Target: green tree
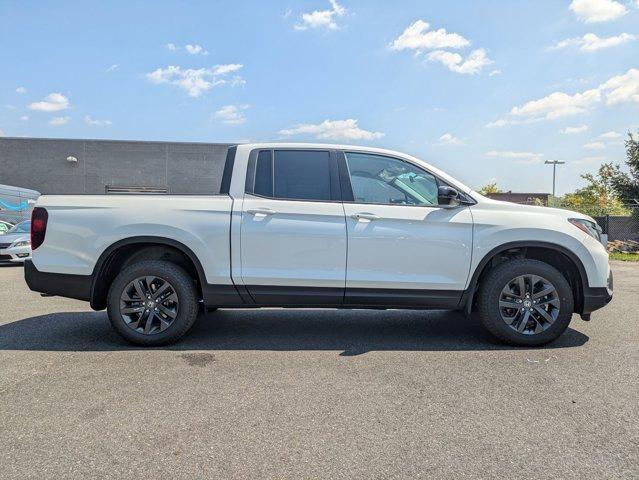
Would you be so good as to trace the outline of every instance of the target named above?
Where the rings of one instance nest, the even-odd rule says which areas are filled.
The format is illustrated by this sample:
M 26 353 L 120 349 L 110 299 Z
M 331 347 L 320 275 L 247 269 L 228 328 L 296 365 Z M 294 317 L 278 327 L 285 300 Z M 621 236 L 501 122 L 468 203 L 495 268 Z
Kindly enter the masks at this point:
M 615 185 L 615 180 L 621 174 L 619 166 L 614 166 L 612 163 L 602 164 L 596 174 L 585 174 L 580 177 L 587 182 L 586 186 L 577 190 L 573 193 L 567 194 L 557 202 L 560 207 L 580 212 L 594 217 L 608 215 L 627 215 L 628 211 L 624 207 L 617 193 Z
M 500 193 L 501 191 L 497 186 L 496 182 L 492 182 L 482 187 L 478 192 L 479 193 L 485 196 L 489 194 L 496 193 Z
M 639 134 L 635 136 L 628 132 L 628 138 L 625 142 L 626 152 L 626 162 L 629 172 L 622 172 L 618 167 L 612 179 L 612 183 L 619 197 L 628 203 L 639 201 Z

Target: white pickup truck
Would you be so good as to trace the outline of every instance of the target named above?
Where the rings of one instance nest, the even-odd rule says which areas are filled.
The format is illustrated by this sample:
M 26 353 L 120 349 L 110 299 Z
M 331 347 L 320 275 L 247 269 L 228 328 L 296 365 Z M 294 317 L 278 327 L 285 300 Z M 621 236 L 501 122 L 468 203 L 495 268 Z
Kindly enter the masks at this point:
M 571 211 L 501 202 L 485 198 L 439 170 L 412 156 L 382 149 L 336 145 L 267 143 L 239 145 L 229 149 L 219 192 L 208 196 L 175 195 L 41 196 L 32 214 L 32 260 L 25 263 L 25 278 L 32 291 L 89 301 L 94 310 L 107 309 L 112 326 L 128 341 L 142 345 L 160 345 L 176 341 L 192 327 L 199 309 L 279 307 L 307 308 L 452 309 L 475 312 L 487 329 L 502 341 L 518 345 L 539 345 L 554 340 L 566 330 L 574 312 L 589 320 L 591 312 L 606 305 L 612 298 L 612 278 L 607 251 L 600 241 L 601 231 L 592 218 Z

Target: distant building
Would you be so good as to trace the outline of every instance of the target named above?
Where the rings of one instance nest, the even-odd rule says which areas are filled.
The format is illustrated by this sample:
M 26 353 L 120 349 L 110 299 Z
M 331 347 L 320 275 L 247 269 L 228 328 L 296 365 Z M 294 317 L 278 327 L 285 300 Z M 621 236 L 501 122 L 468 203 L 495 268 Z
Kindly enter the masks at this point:
M 507 192 L 491 193 L 487 194 L 488 197 L 497 200 L 510 202 L 519 204 L 538 205 L 542 205 L 547 206 L 550 195 L 549 193 L 521 193 L 509 191 Z

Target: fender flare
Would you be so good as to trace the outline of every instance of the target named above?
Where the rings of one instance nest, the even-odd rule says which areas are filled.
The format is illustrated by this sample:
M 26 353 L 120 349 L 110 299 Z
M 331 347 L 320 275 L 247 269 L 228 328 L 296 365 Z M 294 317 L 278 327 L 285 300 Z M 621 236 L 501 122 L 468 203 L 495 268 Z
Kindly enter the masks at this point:
M 92 308 L 96 310 L 100 310 L 104 308 L 97 300 L 96 296 L 100 287 L 98 280 L 105 265 L 113 253 L 121 247 L 138 244 L 153 244 L 169 246 L 180 251 L 188 257 L 194 265 L 197 272 L 199 282 L 202 289 L 206 284 L 206 277 L 202 266 L 199 260 L 192 250 L 187 246 L 180 242 L 169 238 L 157 236 L 135 236 L 120 240 L 110 245 L 102 252 L 95 265 L 92 274 L 92 279 L 90 303 Z
M 586 270 L 578 256 L 573 252 L 562 246 L 554 243 L 539 241 L 516 241 L 503 244 L 496 247 L 491 250 L 484 256 L 475 269 L 465 293 L 460 301 L 460 305 L 467 315 L 470 315 L 477 284 L 480 275 L 489 261 L 497 255 L 508 250 L 517 248 L 536 247 L 554 250 L 566 256 L 576 267 L 579 273 L 581 284 L 581 291 L 585 292 L 588 287 L 588 282 Z

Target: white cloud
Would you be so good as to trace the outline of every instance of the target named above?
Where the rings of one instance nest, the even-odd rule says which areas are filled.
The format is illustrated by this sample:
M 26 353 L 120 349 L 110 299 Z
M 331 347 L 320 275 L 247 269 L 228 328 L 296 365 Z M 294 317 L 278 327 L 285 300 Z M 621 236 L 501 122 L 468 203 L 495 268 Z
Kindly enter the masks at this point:
M 599 135 L 601 136 L 597 137 L 603 140 L 616 140 L 620 138 L 622 138 L 622 134 L 619 133 L 614 131 L 610 131 Z
M 605 148 L 605 146 L 604 142 L 598 141 L 594 142 L 591 142 L 584 145 L 585 150 L 586 149 L 595 150 L 600 150 Z
M 334 30 L 339 28 L 335 20 L 336 17 L 341 17 L 345 16 L 347 12 L 345 8 L 339 4 L 336 0 L 328 0 L 331 6 L 331 10 L 318 10 L 308 13 L 303 13 L 301 16 L 301 23 L 297 24 L 293 27 L 297 30 L 306 30 L 310 28 L 318 29 L 323 28 Z
M 195 44 L 186 44 L 185 49 L 189 54 L 194 55 L 200 54 L 204 55 L 208 55 L 208 51 L 205 50 L 202 46 Z
M 29 120 L 29 116 L 27 115 L 23 115 L 20 117 L 20 121 L 24 122 L 28 122 Z
M 442 145 L 458 145 L 463 143 L 462 140 L 456 137 L 450 133 L 444 133 L 439 139 L 439 143 Z
M 429 30 L 430 24 L 420 19 L 415 22 L 405 29 L 404 32 L 391 43 L 390 48 L 395 51 L 401 51 L 407 49 L 414 50 L 419 53 L 427 50 L 442 49 L 447 48 L 458 49 L 466 47 L 470 45 L 470 41 L 456 33 L 449 33 L 443 28 L 436 30 Z
M 488 127 L 500 127 L 538 121 L 546 119 L 553 119 L 585 112 L 605 99 L 605 104 L 609 106 L 624 103 L 639 103 L 639 69 L 630 69 L 624 74 L 613 77 L 596 88 L 572 95 L 561 92 L 555 92 L 545 97 L 527 102 L 520 106 L 512 107 L 509 117 L 499 119 L 486 125 Z
M 106 69 L 106 72 L 111 72 L 116 70 L 119 66 L 116 64 L 114 64 L 112 65 Z
M 145 76 L 153 83 L 158 84 L 171 84 L 176 86 L 187 92 L 189 96 L 196 97 L 218 85 L 229 84 L 232 86 L 241 85 L 245 83 L 242 77 L 236 76 L 229 80 L 224 77 L 241 69 L 244 66 L 240 64 L 228 64 L 224 65 L 219 65 L 211 68 L 189 69 L 183 69 L 178 66 L 169 66 L 165 68 L 159 68 Z
M 584 92 L 571 95 L 561 92 L 555 92 L 547 96 L 537 100 L 530 101 L 521 106 L 511 108 L 511 114 L 517 117 L 540 118 L 552 119 L 584 112 L 592 105 L 601 100 L 601 92 L 597 89 L 592 89 Z
M 293 13 L 291 8 L 287 8 L 284 13 L 283 16 L 284 19 L 286 19 L 290 17 L 292 13 Z
M 503 72 L 499 69 L 494 69 L 489 73 L 489 77 L 490 77 L 501 74 Z
M 539 163 L 544 155 L 540 154 L 531 152 L 501 151 L 494 151 L 494 150 L 486 153 L 485 155 L 489 157 L 493 157 L 509 159 L 515 160 L 517 163 L 526 164 Z
M 245 110 L 250 107 L 247 105 L 242 105 L 238 106 L 234 105 L 227 105 L 222 107 L 215 112 L 215 117 L 221 120 L 224 124 L 234 125 L 241 124 L 245 122 L 246 118 L 242 112 L 242 110 Z
M 63 110 L 70 108 L 69 99 L 61 93 L 51 93 L 47 95 L 43 101 L 31 103 L 29 106 L 29 109 L 33 110 L 49 112 Z
M 286 137 L 300 135 L 314 135 L 317 139 L 340 140 L 374 140 L 383 137 L 384 133 L 364 130 L 359 128 L 357 120 L 353 119 L 347 119 L 345 120 L 326 120 L 319 124 L 299 124 L 286 129 L 280 130 L 279 134 Z
M 67 116 L 63 117 L 54 117 L 49 121 L 49 125 L 54 126 L 61 126 L 67 124 L 71 119 L 71 117 Z
M 613 77 L 599 87 L 602 91 L 606 92 L 606 105 L 613 105 L 623 103 L 639 103 L 639 69 L 631 69 L 625 74 Z
M 93 119 L 88 115 L 84 117 L 84 119 L 85 123 L 92 126 L 108 126 L 113 124 L 110 120 L 103 120 Z
M 170 51 L 176 51 L 180 48 L 178 46 L 172 43 L 168 43 L 164 46 Z
M 493 62 L 488 58 L 484 49 L 480 48 L 471 52 L 465 60 L 460 54 L 442 50 L 437 50 L 429 53 L 427 57 L 429 61 L 439 61 L 451 71 L 462 74 L 474 75 L 482 71 L 483 68 Z
M 589 33 L 581 37 L 572 38 L 560 41 L 552 48 L 557 49 L 573 46 L 578 46 L 580 50 L 587 52 L 594 52 L 601 49 L 617 46 L 638 39 L 634 34 L 622 33 L 616 36 L 606 37 L 602 38 L 593 33 Z
M 619 2 L 615 0 L 571 0 L 570 9 L 575 13 L 578 18 L 586 23 L 592 23 L 605 22 L 619 18 L 627 13 L 627 9 Z
M 27 89 L 25 87 L 21 86 L 15 89 L 16 93 L 21 94 L 23 94 L 27 92 Z
M 571 161 L 570 164 L 572 166 L 580 166 L 598 164 L 602 163 L 608 159 L 604 156 L 588 156 L 590 157 L 585 157 L 577 160 Z
M 575 127 L 567 127 L 561 130 L 560 129 L 560 133 L 568 135 L 570 135 L 582 133 L 588 130 L 588 125 L 581 125 L 583 126 Z

